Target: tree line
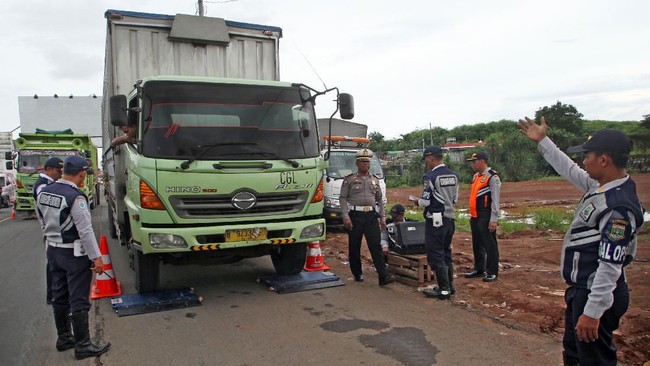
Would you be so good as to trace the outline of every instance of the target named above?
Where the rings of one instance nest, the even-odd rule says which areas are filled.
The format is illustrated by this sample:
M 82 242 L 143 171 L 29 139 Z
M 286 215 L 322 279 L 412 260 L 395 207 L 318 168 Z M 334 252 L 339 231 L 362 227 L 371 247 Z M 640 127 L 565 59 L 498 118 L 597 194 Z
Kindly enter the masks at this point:
M 501 120 L 493 122 L 458 126 L 448 130 L 441 127 L 434 127 L 428 130 L 417 130 L 404 134 L 395 139 L 385 139 L 380 132 L 371 132 L 368 136 L 372 139 L 369 147 L 381 156 L 388 151 L 405 151 L 421 149 L 423 145 L 435 144 L 441 146 L 445 145 L 448 139 L 452 138 L 459 142 L 471 142 L 484 141 L 486 145 L 466 151 L 465 155 L 469 156 L 476 151 L 486 151 L 490 158 L 489 165 L 499 173 L 504 181 L 520 181 L 537 179 L 557 174 L 540 155 L 535 144 L 520 134 L 514 120 Z M 642 121 L 619 121 L 583 120 L 583 115 L 572 105 L 559 102 L 555 104 L 542 107 L 535 112 L 535 119 L 538 123 L 543 115 L 549 125 L 548 135 L 562 150 L 583 143 L 591 133 L 604 128 L 616 128 L 630 136 L 634 143 L 633 158 L 650 160 L 650 114 L 644 115 Z M 421 184 L 424 168 L 420 155 L 416 155 L 400 164 L 399 175 L 391 168 L 386 173 L 388 187 L 405 186 L 413 186 Z M 462 182 L 470 182 L 473 172 L 470 165 L 464 162 L 453 162 L 446 156 L 445 162 L 459 174 Z M 582 156 L 575 156 L 576 162 L 581 163 Z

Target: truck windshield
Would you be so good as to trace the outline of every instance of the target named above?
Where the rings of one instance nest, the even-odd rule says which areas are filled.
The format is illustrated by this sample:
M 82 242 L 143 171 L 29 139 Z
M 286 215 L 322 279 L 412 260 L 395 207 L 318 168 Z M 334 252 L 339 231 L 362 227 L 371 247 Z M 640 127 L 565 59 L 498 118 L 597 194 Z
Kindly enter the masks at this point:
M 57 157 L 64 161 L 69 156 L 79 154 L 75 151 L 57 150 L 20 150 L 18 154 L 17 163 L 17 168 L 19 173 L 26 173 L 28 174 L 44 172 L 44 165 L 47 160 L 53 157 Z
M 329 166 L 326 170 L 327 175 L 332 178 L 342 178 L 357 171 L 356 160 L 357 151 L 339 151 L 332 149 L 330 152 Z M 383 177 L 383 171 L 378 157 L 374 155 L 371 160 L 370 171 L 369 169 L 370 174 L 377 175 L 381 180 Z
M 210 160 L 217 159 L 240 160 L 258 159 L 265 154 L 271 153 L 283 159 L 293 159 L 319 156 L 317 132 L 312 102 L 307 101 L 309 93 L 299 88 L 206 83 L 196 82 L 153 81 L 145 84 L 143 92 L 143 122 L 142 152 L 145 156 L 159 158 Z M 205 146 L 215 146 L 205 152 Z

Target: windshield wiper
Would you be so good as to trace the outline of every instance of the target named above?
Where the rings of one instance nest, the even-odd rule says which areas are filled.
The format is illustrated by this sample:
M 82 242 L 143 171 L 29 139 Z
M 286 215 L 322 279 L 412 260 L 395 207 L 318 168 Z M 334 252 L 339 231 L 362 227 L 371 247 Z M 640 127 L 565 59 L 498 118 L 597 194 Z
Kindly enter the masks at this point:
M 281 160 L 288 163 L 289 164 L 294 168 L 296 168 L 300 167 L 300 163 L 294 160 L 286 158 L 281 157 L 274 153 L 270 152 L 251 152 L 247 154 L 254 155 L 259 155 L 272 158 Z
M 199 145 L 195 147 L 205 149 L 193 157 L 181 163 L 180 168 L 184 170 L 188 169 L 190 164 L 203 156 L 214 148 L 220 146 L 244 146 L 248 145 L 253 146 L 259 145 L 254 142 L 233 142 L 229 143 L 218 143 L 206 145 Z

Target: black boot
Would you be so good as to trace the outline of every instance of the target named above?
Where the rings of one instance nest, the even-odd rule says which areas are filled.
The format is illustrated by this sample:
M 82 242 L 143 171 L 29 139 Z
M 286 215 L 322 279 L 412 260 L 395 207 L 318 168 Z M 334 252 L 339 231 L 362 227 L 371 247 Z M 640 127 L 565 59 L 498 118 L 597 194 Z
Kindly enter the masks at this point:
M 62 351 L 76 347 L 75 346 L 75 340 L 72 334 L 70 325 L 69 308 L 68 306 L 57 305 L 53 305 L 54 318 L 58 336 L 56 343 L 56 348 L 58 351 Z
M 423 290 L 423 294 L 428 297 L 433 297 L 437 298 L 441 300 L 448 300 L 451 296 L 451 292 L 449 287 L 448 268 L 449 267 L 443 266 L 435 268 L 435 272 L 436 278 L 438 282 L 438 286 L 431 289 L 427 289 Z
M 105 343 L 93 344 L 90 340 L 89 330 L 88 311 L 81 311 L 70 314 L 74 330 L 75 346 L 75 358 L 78 360 L 86 358 L 99 356 L 107 351 L 111 345 L 110 343 Z

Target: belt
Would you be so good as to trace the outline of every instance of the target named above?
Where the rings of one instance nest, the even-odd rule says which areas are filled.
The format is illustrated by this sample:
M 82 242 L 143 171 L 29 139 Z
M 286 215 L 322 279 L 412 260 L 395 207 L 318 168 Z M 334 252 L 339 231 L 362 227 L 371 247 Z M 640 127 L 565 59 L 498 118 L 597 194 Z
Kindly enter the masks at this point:
M 58 243 L 50 241 L 46 241 L 47 245 L 54 247 L 65 248 L 74 248 L 74 243 Z
M 368 212 L 373 211 L 374 211 L 374 206 L 350 206 L 350 211 Z

